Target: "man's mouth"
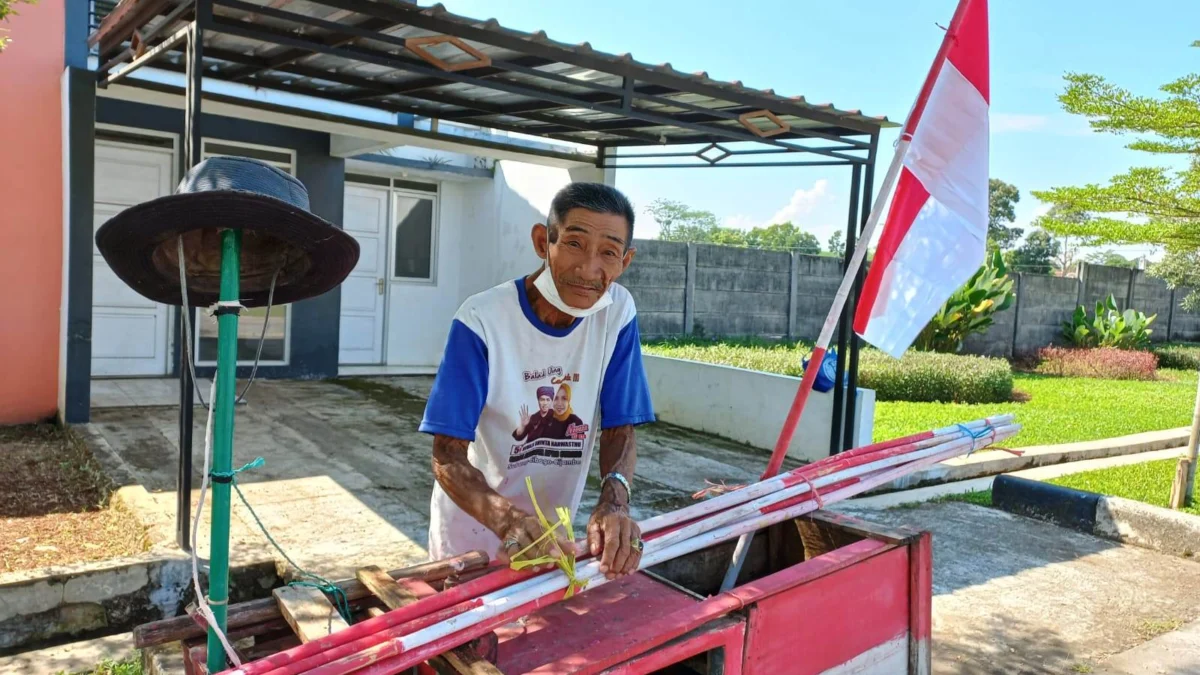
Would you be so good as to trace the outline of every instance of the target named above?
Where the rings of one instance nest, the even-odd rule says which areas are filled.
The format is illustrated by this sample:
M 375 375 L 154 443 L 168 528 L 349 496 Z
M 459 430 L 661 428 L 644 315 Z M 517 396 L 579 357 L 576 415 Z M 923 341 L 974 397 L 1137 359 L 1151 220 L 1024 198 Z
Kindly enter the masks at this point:
M 590 284 L 586 284 L 574 283 L 569 281 L 565 284 L 576 292 L 587 294 L 597 294 L 601 292 L 601 288 L 598 286 Z

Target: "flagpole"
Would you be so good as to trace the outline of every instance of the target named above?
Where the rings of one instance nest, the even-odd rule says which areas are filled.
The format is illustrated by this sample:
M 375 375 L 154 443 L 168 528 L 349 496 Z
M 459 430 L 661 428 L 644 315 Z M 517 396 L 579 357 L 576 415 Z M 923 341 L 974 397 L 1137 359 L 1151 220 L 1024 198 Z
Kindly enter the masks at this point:
M 787 453 L 831 340 L 876 228 L 903 166 L 903 162 L 910 145 L 913 131 L 949 51 L 966 9 L 972 0 L 960 0 L 941 44 L 920 91 L 906 117 L 896 149 L 876 201 L 864 226 L 814 347 L 801 382 L 762 478 L 770 478 L 777 474 Z M 723 593 L 734 586 L 755 535 L 751 532 L 740 537 L 721 587 Z

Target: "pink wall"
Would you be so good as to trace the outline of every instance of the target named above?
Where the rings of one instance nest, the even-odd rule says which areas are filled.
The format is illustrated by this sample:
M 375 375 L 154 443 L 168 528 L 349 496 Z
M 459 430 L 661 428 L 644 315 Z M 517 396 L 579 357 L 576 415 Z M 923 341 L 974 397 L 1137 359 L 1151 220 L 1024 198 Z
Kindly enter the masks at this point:
M 1 24 L 12 41 L 0 55 L 0 289 L 0 403 L 0 425 L 35 421 L 55 415 L 57 403 L 60 310 L 63 260 L 62 127 L 60 80 L 64 67 L 64 0 L 43 0 L 35 5 L 18 4 L 18 15 Z

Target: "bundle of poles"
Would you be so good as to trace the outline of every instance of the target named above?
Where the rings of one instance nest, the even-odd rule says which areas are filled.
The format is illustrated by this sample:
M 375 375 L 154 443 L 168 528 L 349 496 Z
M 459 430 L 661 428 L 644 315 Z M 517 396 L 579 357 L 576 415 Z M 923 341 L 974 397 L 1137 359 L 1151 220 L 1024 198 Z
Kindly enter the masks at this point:
M 1010 414 L 978 420 L 857 448 L 638 523 L 646 543 L 639 570 L 739 537 L 887 485 L 921 469 L 1009 438 L 1020 430 Z M 473 640 L 541 608 L 564 599 L 570 579 L 560 570 L 537 573 L 515 571 L 504 567 L 401 608 L 376 616 L 324 637 L 224 672 L 234 675 L 341 675 L 347 673 L 378 675 L 398 673 Z M 599 570 L 599 560 L 592 559 L 576 567 L 575 581 L 585 582 L 584 593 L 609 581 Z

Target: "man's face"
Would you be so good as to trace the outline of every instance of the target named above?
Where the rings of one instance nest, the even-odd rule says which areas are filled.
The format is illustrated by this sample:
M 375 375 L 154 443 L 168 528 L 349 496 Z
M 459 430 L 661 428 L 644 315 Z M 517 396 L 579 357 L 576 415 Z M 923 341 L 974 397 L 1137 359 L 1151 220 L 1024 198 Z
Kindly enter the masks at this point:
M 561 297 L 567 304 L 580 309 L 590 308 L 631 263 L 635 252 L 629 245 L 629 224 L 621 215 L 596 213 L 582 208 L 570 209 L 556 228 L 557 238 L 554 243 L 549 242 L 547 227 L 540 225 L 535 226 L 533 234 L 535 249 L 541 258 L 549 258 L 554 281 Z
M 552 401 L 551 397 L 547 396 L 542 396 L 538 398 L 539 412 L 543 415 L 547 414 L 550 409 L 552 405 Z
M 568 398 L 565 390 L 560 388 L 555 395 L 553 405 L 555 412 L 560 415 L 566 412 L 568 405 Z

